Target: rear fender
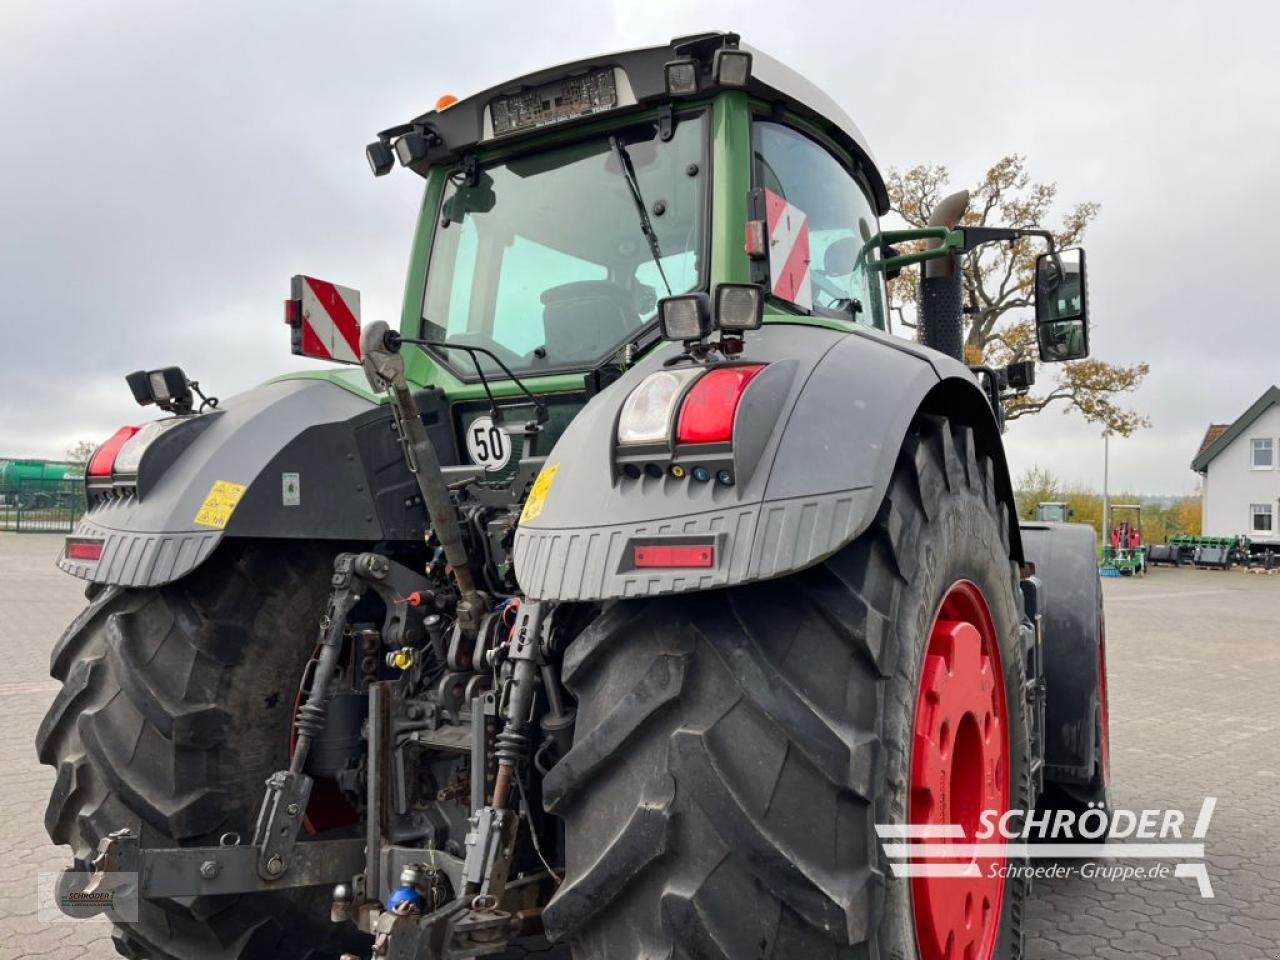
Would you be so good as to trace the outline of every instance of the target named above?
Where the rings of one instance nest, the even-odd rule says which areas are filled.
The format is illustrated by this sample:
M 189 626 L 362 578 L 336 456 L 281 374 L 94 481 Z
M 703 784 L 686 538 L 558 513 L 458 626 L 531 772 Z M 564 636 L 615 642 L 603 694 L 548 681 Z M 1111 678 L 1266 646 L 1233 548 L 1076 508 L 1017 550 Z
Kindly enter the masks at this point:
M 817 563 L 859 536 L 873 520 L 887 491 L 901 446 L 914 418 L 922 411 L 941 413 L 973 427 L 980 451 L 990 452 L 995 462 L 997 489 L 1011 512 L 1012 497 L 997 424 L 983 393 L 968 368 L 935 351 L 866 329 L 845 333 L 811 327 L 771 324 L 748 335 L 744 359 L 769 363 L 746 389 L 734 424 L 733 487 L 670 476 L 628 479 L 615 470 L 614 438 L 619 412 L 631 389 L 673 355 L 675 347 L 664 347 L 593 399 L 562 436 L 546 461 L 552 475 L 535 517 L 528 509 L 515 537 L 515 574 L 527 595 L 548 600 L 596 600 L 697 591 L 780 577 Z M 633 560 L 637 544 L 705 542 L 715 546 L 713 567 L 690 569 L 636 569 Z M 1021 558 L 1015 524 L 1010 527 L 1011 552 Z
M 1045 780 L 1073 784 L 1089 784 L 1094 777 L 1099 748 L 1097 719 L 1101 708 L 1103 659 L 1100 652 L 1102 600 L 1097 564 L 1096 535 L 1092 525 L 1040 522 L 1022 524 L 1022 538 L 1027 560 L 1035 565 L 1040 582 L 1044 637 L 1045 713 Z
M 365 467 L 357 450 L 356 430 L 363 421 L 379 415 L 378 405 L 322 379 L 273 381 L 227 399 L 217 412 L 204 415 L 180 451 L 167 450 L 161 466 L 143 457 L 138 486 L 95 498 L 71 537 L 103 541 L 102 556 L 94 563 L 60 557 L 59 568 L 88 581 L 129 586 L 154 586 L 176 580 L 206 560 L 224 536 L 376 541 L 383 536 L 382 524 L 369 493 Z M 223 528 L 196 521 L 206 501 L 220 482 L 242 492 Z

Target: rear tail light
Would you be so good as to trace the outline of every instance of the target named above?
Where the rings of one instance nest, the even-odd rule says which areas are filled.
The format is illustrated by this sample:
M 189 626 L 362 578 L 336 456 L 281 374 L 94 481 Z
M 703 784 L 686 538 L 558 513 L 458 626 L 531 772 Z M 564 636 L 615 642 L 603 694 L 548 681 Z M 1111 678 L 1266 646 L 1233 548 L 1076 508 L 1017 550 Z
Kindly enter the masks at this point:
M 679 368 L 659 371 L 649 375 L 633 390 L 624 403 L 618 423 L 617 438 L 620 444 L 668 443 L 679 401 L 686 387 L 704 371 L 700 368 Z
M 677 438 L 680 443 L 703 443 L 726 442 L 732 440 L 734 419 L 742 395 L 753 378 L 764 368 L 762 364 L 718 368 L 709 371 L 696 382 L 685 398 L 680 414 Z
M 86 472 L 89 477 L 111 478 L 116 459 L 124 445 L 141 429 L 136 426 L 124 426 L 119 429 L 104 443 L 96 450 L 90 462 Z
M 655 545 L 635 546 L 633 560 L 635 568 L 712 568 L 715 563 L 715 547 L 709 543 L 699 545 Z

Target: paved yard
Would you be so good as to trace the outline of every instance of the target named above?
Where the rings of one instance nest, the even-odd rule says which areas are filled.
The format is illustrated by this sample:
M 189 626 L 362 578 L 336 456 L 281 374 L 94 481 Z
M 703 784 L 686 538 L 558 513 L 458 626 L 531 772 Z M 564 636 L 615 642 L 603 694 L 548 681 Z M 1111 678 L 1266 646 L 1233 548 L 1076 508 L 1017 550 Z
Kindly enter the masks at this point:
M 1142 580 L 1106 580 L 1111 695 L 1114 802 L 1128 808 L 1184 807 L 1194 815 L 1206 795 L 1219 798 L 1206 846 L 1216 899 L 1201 899 L 1193 879 L 1181 878 L 1137 884 L 1072 879 L 1040 884 L 1029 909 L 1029 957 L 1038 960 L 1066 957 L 1280 960 L 1280 676 L 1280 577 L 1161 569 Z M 80 585 L 51 566 L 61 538 L 0 533 L 0 644 L 6 668 L 0 675 L 0 709 L 9 721 L 0 758 L 0 848 L 5 858 L 0 880 L 0 959 L 114 957 L 104 922 L 40 924 L 36 916 L 37 873 L 61 867 L 64 855 L 46 842 L 41 818 L 53 771 L 37 764 L 32 744 L 36 727 L 55 689 L 46 674 L 49 649 L 82 602 Z

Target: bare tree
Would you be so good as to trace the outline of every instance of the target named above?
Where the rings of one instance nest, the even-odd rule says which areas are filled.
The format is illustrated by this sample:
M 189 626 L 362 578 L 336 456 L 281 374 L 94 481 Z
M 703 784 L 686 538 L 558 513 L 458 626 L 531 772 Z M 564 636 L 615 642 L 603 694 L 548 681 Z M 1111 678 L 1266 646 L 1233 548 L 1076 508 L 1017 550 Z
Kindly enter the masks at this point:
M 1033 306 L 1035 258 L 1044 245 L 1031 238 L 981 246 L 962 258 L 966 319 L 965 349 L 967 362 L 999 365 L 1036 358 L 1035 323 L 1026 311 Z M 1147 417 L 1118 405 L 1117 395 L 1133 391 L 1149 371 L 1147 363 L 1117 364 L 1091 358 L 1054 367 L 1056 380 L 1049 390 L 1015 399 L 1006 407 L 1009 420 L 1034 414 L 1061 400 L 1090 420 L 1104 425 L 1116 434 L 1126 436 L 1149 424 Z M 970 205 L 962 226 L 1046 227 L 1057 195 L 1056 184 L 1033 182 L 1020 155 L 1005 156 L 992 166 L 970 193 Z M 889 173 L 888 188 L 895 211 L 911 226 L 924 227 L 934 206 L 950 192 L 950 173 L 944 165 L 928 164 Z M 1099 210 L 1097 202 L 1076 203 L 1053 233 L 1059 248 L 1078 244 Z M 913 327 L 910 317 L 918 294 L 918 273 L 909 269 L 889 284 L 890 311 L 904 326 Z

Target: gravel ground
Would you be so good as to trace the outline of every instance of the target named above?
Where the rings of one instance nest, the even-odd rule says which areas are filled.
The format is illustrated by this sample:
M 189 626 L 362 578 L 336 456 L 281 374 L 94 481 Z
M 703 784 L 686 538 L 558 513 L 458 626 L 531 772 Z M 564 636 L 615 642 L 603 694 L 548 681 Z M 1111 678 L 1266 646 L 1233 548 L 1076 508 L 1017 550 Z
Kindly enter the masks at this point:
M 1146 578 L 1105 580 L 1112 731 L 1113 801 L 1122 808 L 1185 808 L 1193 820 L 1206 795 L 1218 798 L 1205 850 L 1215 898 L 1203 899 L 1190 877 L 1128 883 L 1072 876 L 1038 883 L 1028 910 L 1028 957 L 1037 960 L 1065 957 L 1280 960 L 1280 713 L 1276 708 L 1280 679 L 1280 577 L 1158 568 Z M 47 843 L 42 818 L 53 771 L 37 763 L 32 746 L 36 728 L 57 687 L 47 676 L 49 650 L 82 603 L 82 584 L 58 572 L 53 565 L 61 537 L 0 533 L 0 646 L 8 656 L 0 682 L 0 707 L 14 722 L 0 758 L 5 774 L 0 799 L 0 842 L 5 868 L 0 877 L 0 960 L 34 957 L 62 960 L 114 957 L 107 925 L 101 921 L 43 923 L 37 915 L 38 874 L 62 867 L 66 852 Z

